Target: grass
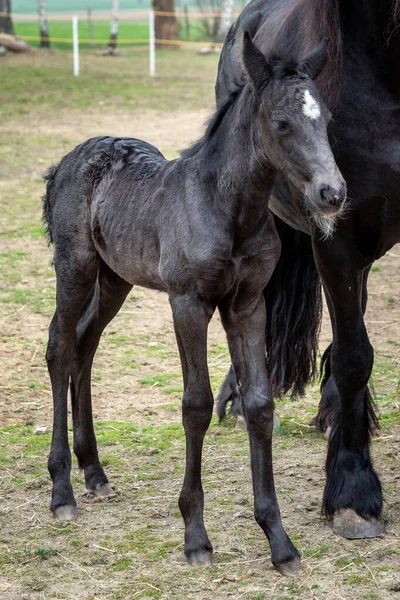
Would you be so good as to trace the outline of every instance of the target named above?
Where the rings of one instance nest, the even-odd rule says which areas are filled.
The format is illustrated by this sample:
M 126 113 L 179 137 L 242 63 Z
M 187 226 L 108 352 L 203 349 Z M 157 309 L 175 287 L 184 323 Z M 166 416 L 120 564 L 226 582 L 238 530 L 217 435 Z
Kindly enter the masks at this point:
M 118 50 L 123 53 L 128 46 L 148 46 L 149 34 L 149 26 L 148 21 L 120 19 L 118 33 Z M 80 47 L 80 51 L 90 48 L 102 49 L 107 45 L 110 33 L 110 24 L 106 21 L 96 21 L 95 16 L 92 22 L 92 39 L 90 35 L 88 22 L 81 19 L 78 24 L 78 32 Z M 72 29 L 71 20 L 49 22 L 49 32 L 51 48 L 55 49 L 72 51 Z M 205 29 L 203 21 L 198 19 L 191 19 L 189 29 L 187 29 L 185 20 L 181 17 L 178 21 L 180 28 L 180 41 L 191 41 L 207 43 L 210 39 Z M 17 35 L 27 40 L 30 46 L 38 48 L 40 44 L 38 24 L 33 22 L 15 22 L 15 31 Z
M 191 569 L 183 559 L 183 525 L 177 502 L 184 474 L 185 439 L 181 419 L 182 378 L 167 298 L 136 287 L 101 339 L 92 380 L 96 435 L 101 459 L 117 494 L 115 498 L 98 502 L 84 492 L 84 478 L 73 455 L 71 479 L 78 505 L 79 520 L 75 523 L 58 523 L 50 515 L 51 484 L 46 465 L 51 438 L 51 393 L 44 359 L 48 324 L 54 308 L 55 279 L 41 221 L 42 172 L 83 138 L 99 133 L 108 114 L 124 123 L 141 120 L 164 131 L 163 143 L 173 157 L 182 143 L 181 119 L 185 111 L 195 120 L 199 110 L 212 103 L 217 57 L 169 51 L 157 55 L 159 74 L 155 81 L 147 77 L 147 52 L 141 48 L 127 48 L 123 56 L 114 60 L 99 56 L 88 49 L 82 52 L 82 77 L 73 79 L 67 52 L 36 53 L 2 58 L 1 146 L 0 277 L 0 377 L 0 598 L 60 598 L 89 600 L 210 598 L 214 600 L 280 598 L 330 597 L 333 588 L 342 597 L 385 599 L 392 596 L 398 581 L 399 546 L 398 481 L 399 457 L 396 444 L 399 430 L 396 353 L 399 347 L 390 329 L 383 334 L 392 338 L 387 351 L 376 354 L 374 378 L 382 427 L 381 436 L 372 443 L 373 458 L 384 482 L 388 528 L 385 538 L 369 541 L 346 542 L 335 537 L 320 516 L 326 442 L 308 425 L 316 410 L 318 390 L 312 387 L 303 402 L 279 401 L 275 405 L 283 426 L 274 433 L 275 482 L 285 528 L 303 555 L 304 573 L 293 581 L 281 578 L 271 567 L 266 539 L 254 519 L 247 433 L 236 429 L 232 417 L 220 426 L 214 416 L 203 448 L 203 483 L 205 494 L 205 522 L 216 551 L 212 569 Z M 213 390 L 216 394 L 230 363 L 221 327 L 214 319 L 210 328 L 209 363 Z M 37 425 L 48 425 L 45 435 L 34 435 Z M 390 272 L 390 264 L 381 262 L 382 272 Z M 399 303 L 389 309 L 395 316 Z M 69 426 L 69 441 L 72 446 L 72 430 Z M 180 133 L 170 141 L 176 127 Z
M 44 119 L 50 114 L 85 109 L 89 106 L 106 111 L 127 108 L 133 111 L 144 109 L 176 110 L 184 106 L 186 110 L 203 107 L 212 101 L 212 89 L 217 60 L 216 55 L 202 56 L 191 50 L 181 51 L 167 50 L 157 51 L 157 78 L 148 78 L 148 55 L 147 50 L 140 48 L 127 48 L 123 56 L 114 58 L 98 56 L 92 49 L 81 53 L 81 77 L 73 78 L 70 54 L 62 52 L 40 53 L 20 55 L 16 58 L 8 55 L 2 59 L 2 104 L 0 108 L 2 123 L 30 115 L 35 105 L 35 119 Z M 48 143 L 53 147 L 60 144 L 65 147 L 67 139 L 56 140 L 49 132 L 43 139 L 32 130 L 32 139 L 22 135 L 21 142 L 27 145 L 27 152 L 33 147 L 46 151 Z M 6 142 L 11 138 L 7 135 L 2 140 L 5 147 L 2 151 L 6 164 L 20 163 L 21 157 L 14 146 Z
M 149 30 L 148 22 L 144 21 L 131 21 L 121 20 L 118 31 L 119 41 L 121 46 L 140 44 L 138 45 L 148 44 Z M 61 21 L 49 22 L 49 31 L 51 47 L 60 50 L 71 50 L 72 46 L 72 29 L 71 20 Z M 29 23 L 15 22 L 15 30 L 17 35 L 26 39 L 31 46 L 35 47 L 39 47 L 40 43 L 38 39 L 39 31 L 37 23 Z M 110 32 L 110 24 L 106 21 L 97 21 L 93 20 L 93 39 L 95 47 L 100 48 L 104 48 L 107 44 Z M 80 43 L 83 49 L 90 46 L 90 38 L 87 20 L 79 20 L 78 31 Z M 66 42 L 58 40 L 68 40 Z

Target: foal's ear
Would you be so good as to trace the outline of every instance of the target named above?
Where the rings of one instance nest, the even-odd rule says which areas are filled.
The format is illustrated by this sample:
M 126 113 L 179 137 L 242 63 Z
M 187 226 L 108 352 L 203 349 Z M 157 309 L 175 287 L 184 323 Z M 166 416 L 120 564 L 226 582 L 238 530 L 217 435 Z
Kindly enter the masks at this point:
M 271 67 L 262 53 L 254 44 L 251 39 L 249 32 L 245 30 L 243 41 L 243 60 L 245 68 L 257 91 L 261 91 L 267 84 L 271 76 Z
M 314 80 L 318 77 L 323 70 L 326 64 L 328 57 L 325 42 L 322 42 L 315 47 L 298 65 L 297 70 L 304 73 Z

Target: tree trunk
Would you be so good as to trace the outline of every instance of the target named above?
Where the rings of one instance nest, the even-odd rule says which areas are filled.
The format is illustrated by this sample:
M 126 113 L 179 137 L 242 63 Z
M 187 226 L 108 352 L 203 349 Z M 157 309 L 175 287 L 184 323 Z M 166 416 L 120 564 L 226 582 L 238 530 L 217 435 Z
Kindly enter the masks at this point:
M 110 30 L 110 36 L 108 45 L 109 53 L 111 54 L 115 54 L 117 42 L 118 30 L 118 18 L 119 4 L 119 0 L 112 0 L 112 14 Z
M 217 33 L 214 41 L 219 42 L 223 42 L 230 27 L 232 21 L 232 17 L 234 6 L 234 0 L 224 0 L 223 5 L 222 12 Z
M 179 27 L 177 19 L 175 15 L 175 0 L 153 0 L 153 9 L 156 13 L 161 12 L 172 13 L 169 15 L 155 15 L 155 34 L 156 40 L 179 40 Z M 156 44 L 157 48 L 175 47 L 173 44 Z
M 48 29 L 47 13 L 46 6 L 46 0 L 38 0 L 39 27 L 40 31 L 40 47 L 50 49 L 50 41 Z
M 0 16 L 0 33 L 3 33 L 14 36 L 15 33 L 11 16 L 11 0 L 0 0 L 0 13 L 7 13 Z
M 20 38 L 16 37 L 12 20 L 11 11 L 11 0 L 0 0 L 0 25 L 0 56 L 4 54 L 9 50 L 16 52 L 22 52 L 28 50 L 29 47 L 25 41 Z

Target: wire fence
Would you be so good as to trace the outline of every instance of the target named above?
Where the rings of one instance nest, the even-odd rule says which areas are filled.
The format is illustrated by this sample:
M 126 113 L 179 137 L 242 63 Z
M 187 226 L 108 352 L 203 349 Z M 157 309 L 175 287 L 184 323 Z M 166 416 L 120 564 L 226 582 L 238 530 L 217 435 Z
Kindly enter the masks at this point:
M 149 76 L 156 76 L 156 48 L 165 47 L 201 49 L 205 51 L 218 51 L 222 46 L 221 42 L 214 41 L 217 25 L 223 13 L 213 10 L 193 11 L 186 8 L 184 11 L 169 12 L 163 11 L 129 11 L 119 15 L 119 24 L 118 39 L 116 45 L 122 48 L 128 46 L 147 45 L 149 50 Z M 110 42 L 109 31 L 110 14 L 96 14 L 91 12 L 68 16 L 64 14 L 48 15 L 49 38 L 42 36 L 35 32 L 38 28 L 38 16 L 33 14 L 12 16 L 16 36 L 29 44 L 38 46 L 45 41 L 49 41 L 52 47 L 73 51 L 73 72 L 75 76 L 79 76 L 79 52 L 85 48 L 105 48 Z M 168 39 L 156 36 L 156 17 L 167 19 L 174 19 L 178 24 L 178 39 Z M 6 34 L 0 34 L 0 46 L 7 38 Z M 7 13 L 0 12 L 0 17 L 11 16 Z M 240 13 L 236 10 L 231 17 L 235 17 Z

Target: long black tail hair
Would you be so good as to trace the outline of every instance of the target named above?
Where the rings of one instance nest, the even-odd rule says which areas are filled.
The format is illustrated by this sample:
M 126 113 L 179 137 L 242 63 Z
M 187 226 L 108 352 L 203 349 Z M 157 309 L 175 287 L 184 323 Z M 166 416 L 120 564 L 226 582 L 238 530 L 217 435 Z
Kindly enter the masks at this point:
M 275 216 L 276 225 L 282 244 L 281 256 L 270 280 L 264 291 L 267 315 L 266 338 L 266 363 L 273 397 L 280 397 L 288 394 L 293 397 L 304 395 L 306 385 L 316 378 L 317 370 L 317 359 L 318 339 L 322 316 L 322 302 L 321 283 L 312 252 L 311 237 L 303 232 L 295 230 Z M 218 399 L 217 412 L 220 419 L 224 419 L 229 401 L 233 404 L 234 412 L 238 412 L 236 381 L 231 366 L 231 371 L 223 385 Z
M 317 371 L 317 362 L 318 340 L 322 317 L 322 297 L 321 282 L 314 260 L 310 236 L 300 231 L 296 231 L 275 216 L 276 226 L 281 240 L 282 248 L 280 259 L 274 272 L 264 292 L 267 314 L 266 340 L 267 368 L 273 396 L 280 397 L 289 393 L 293 396 L 300 396 L 304 395 L 306 385 L 315 378 Z

